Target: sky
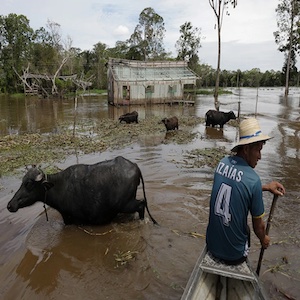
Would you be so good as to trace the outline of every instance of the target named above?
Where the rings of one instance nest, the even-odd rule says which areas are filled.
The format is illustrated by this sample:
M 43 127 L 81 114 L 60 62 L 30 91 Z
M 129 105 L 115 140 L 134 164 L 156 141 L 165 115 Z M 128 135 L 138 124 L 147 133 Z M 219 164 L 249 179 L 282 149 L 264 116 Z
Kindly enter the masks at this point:
M 175 44 L 180 35 L 180 26 L 187 22 L 191 22 L 192 26 L 201 29 L 201 47 L 198 53 L 201 63 L 217 68 L 217 30 L 215 29 L 216 19 L 213 11 L 209 4 L 209 0 L 126 0 L 0 0 L 0 15 L 5 16 L 11 13 L 19 15 L 24 15 L 29 19 L 31 28 L 35 30 L 46 26 L 48 21 L 54 22 L 60 25 L 62 37 L 66 40 L 69 36 L 73 42 L 71 46 L 85 50 L 92 50 L 94 45 L 100 42 L 105 44 L 109 47 L 114 47 L 117 41 L 125 41 L 130 37 L 139 21 L 139 15 L 145 8 L 150 7 L 164 19 L 166 31 L 164 41 L 164 45 L 167 52 L 171 52 L 176 58 Z M 258 68 L 263 72 L 270 70 L 281 71 L 284 61 L 284 55 L 277 50 L 278 46 L 275 44 L 273 32 L 277 30 L 276 9 L 280 0 L 239 0 L 236 8 L 229 7 L 229 15 L 224 16 L 222 27 L 221 68 L 231 71 L 240 70 L 244 71 Z

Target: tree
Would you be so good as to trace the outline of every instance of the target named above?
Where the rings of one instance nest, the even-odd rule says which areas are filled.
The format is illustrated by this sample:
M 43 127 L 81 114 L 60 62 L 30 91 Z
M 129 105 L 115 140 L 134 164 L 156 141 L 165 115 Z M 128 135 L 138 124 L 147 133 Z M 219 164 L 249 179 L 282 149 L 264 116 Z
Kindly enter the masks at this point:
M 72 47 L 73 40 L 68 35 L 67 38 L 63 40 L 60 30 L 60 24 L 49 20 L 48 19 L 47 26 L 49 30 L 50 40 L 52 44 L 51 46 L 55 49 L 56 54 L 53 60 L 53 64 L 55 68 L 54 74 L 51 74 L 52 87 L 51 91 L 52 95 L 57 95 L 61 92 L 59 87 L 64 85 L 59 83 L 58 77 L 63 70 L 63 68 L 71 58 L 73 58 L 76 54 L 75 48 Z
M 0 53 L 1 67 L 3 72 L 3 76 L 1 84 L 4 87 L 5 91 L 17 91 L 19 81 L 17 75 L 14 70 L 21 73 L 22 67 L 27 64 L 27 59 L 29 54 L 31 42 L 33 31 L 29 24 L 29 20 L 23 15 L 10 14 L 7 16 L 0 16 Z
M 184 24 L 180 26 L 180 36 L 175 45 L 177 52 L 177 60 L 183 60 L 188 62 L 191 69 L 195 70 L 196 66 L 199 62 L 198 51 L 201 46 L 201 29 L 197 28 L 198 27 L 193 28 L 191 22 L 185 22 Z
M 50 20 L 48 20 L 46 26 L 48 28 L 52 44 L 53 47 L 59 52 L 62 48 L 62 41 L 61 28 L 60 24 Z
M 244 80 L 243 84 L 250 87 L 257 87 L 257 89 L 260 85 L 260 81 L 262 77 L 262 73 L 261 73 L 259 68 L 254 68 L 248 71 L 245 71 L 243 75 Z
M 31 72 L 35 73 L 46 74 L 50 74 L 54 73 L 55 69 L 55 65 L 53 63 L 56 59 L 56 51 L 53 45 L 52 39 L 49 32 L 43 26 L 34 32 L 32 41 L 31 46 L 30 57 L 28 57 L 30 65 Z
M 208 88 L 206 87 L 212 86 L 213 82 L 215 82 L 214 78 L 215 74 L 215 70 L 209 65 L 205 64 L 198 64 L 196 69 L 195 71 L 199 77 L 201 79 L 197 80 L 197 87 L 203 87 Z
M 107 45 L 99 42 L 95 46 L 94 44 L 93 53 L 93 69 L 95 77 L 95 86 L 98 88 L 106 88 L 107 84 L 107 70 L 105 66 L 108 60 Z
M 271 71 L 267 71 L 264 73 L 262 75 L 260 86 L 270 87 L 274 86 L 274 87 L 278 86 L 282 86 L 282 73 L 279 71 L 269 70 Z
M 217 71 L 216 78 L 214 95 L 215 101 L 215 106 L 218 111 L 219 109 L 218 95 L 219 89 L 220 71 L 221 51 L 221 31 L 224 13 L 225 11 L 227 15 L 229 15 L 228 10 L 228 5 L 230 4 L 235 8 L 237 4 L 237 0 L 209 0 L 210 5 L 213 10 L 217 20 L 218 43 L 218 52 Z
M 164 21 L 162 17 L 155 12 L 153 8 L 149 7 L 143 10 L 140 14 L 139 19 L 139 24 L 135 28 L 134 32 L 131 36 L 128 42 L 130 43 L 130 48 L 135 50 L 136 52 L 140 52 L 144 60 L 150 59 L 154 59 L 163 58 L 165 55 L 165 50 L 163 44 L 163 40 L 165 33 Z
M 128 54 L 129 48 L 128 41 L 118 41 L 115 43 L 115 47 L 111 48 L 108 48 L 107 50 L 109 54 L 109 57 L 119 58 L 128 59 L 132 59 L 129 57 L 127 57 L 127 52 Z
M 296 59 L 296 52 L 299 53 L 300 35 L 299 29 L 300 19 L 300 5 L 299 1 L 295 0 L 281 0 L 276 9 L 277 17 L 277 23 L 278 31 L 274 32 L 275 41 L 278 46 L 278 50 L 285 53 L 285 61 L 283 69 L 286 75 L 285 82 L 285 97 L 287 97 L 289 92 L 289 85 L 290 71 L 295 69 Z

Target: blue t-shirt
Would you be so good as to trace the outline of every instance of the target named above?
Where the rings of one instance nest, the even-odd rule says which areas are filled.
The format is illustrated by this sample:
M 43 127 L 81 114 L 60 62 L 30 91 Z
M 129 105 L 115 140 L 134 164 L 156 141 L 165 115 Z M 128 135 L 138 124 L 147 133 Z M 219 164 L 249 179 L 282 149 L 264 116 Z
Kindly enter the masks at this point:
M 211 195 L 210 206 L 209 223 L 207 229 L 206 238 L 207 248 L 212 254 L 218 258 L 226 260 L 236 260 L 248 255 L 248 243 L 247 224 L 248 212 L 250 211 L 252 217 L 261 217 L 264 213 L 264 207 L 262 195 L 262 185 L 259 177 L 252 167 L 248 165 L 246 161 L 242 158 L 237 156 L 230 156 L 222 159 L 219 163 L 215 171 L 214 178 L 214 182 Z

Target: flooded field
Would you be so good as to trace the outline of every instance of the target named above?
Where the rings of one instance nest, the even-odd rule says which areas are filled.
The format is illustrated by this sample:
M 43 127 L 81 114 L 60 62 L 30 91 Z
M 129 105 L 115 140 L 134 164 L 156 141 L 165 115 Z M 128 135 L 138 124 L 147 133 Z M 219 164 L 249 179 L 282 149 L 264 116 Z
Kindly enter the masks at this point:
M 124 148 L 96 152 L 86 155 L 72 155 L 54 164 L 61 169 L 76 163 L 93 163 L 121 155 L 137 163 L 142 171 L 145 182 L 148 205 L 151 213 L 160 225 L 154 226 L 146 213 L 146 221 L 139 221 L 137 216 L 121 216 L 106 226 L 65 226 L 59 214 L 54 210 L 48 208 L 48 222 L 41 202 L 12 214 L 5 207 L 20 185 L 24 171 L 12 176 L 1 176 L 0 181 L 0 299 L 175 299 L 180 299 L 198 256 L 205 243 L 205 233 L 208 217 L 209 200 L 213 174 L 213 168 L 205 165 L 196 169 L 188 156 L 188 150 L 223 147 L 229 151 L 237 140 L 237 127 L 228 124 L 222 129 L 205 128 L 204 122 L 190 128 L 180 125 L 180 118 L 188 116 L 204 117 L 206 110 L 213 108 L 213 96 L 197 96 L 193 107 L 177 106 L 164 106 L 112 107 L 107 105 L 105 96 L 77 98 L 76 120 L 82 123 L 95 124 L 104 119 L 117 121 L 120 115 L 132 110 L 138 110 L 140 124 L 124 124 L 130 132 L 132 126 L 142 126 L 144 120 L 157 117 L 161 118 L 176 115 L 179 119 L 179 131 L 167 135 L 163 124 L 158 132 L 149 131 Z M 300 179 L 300 90 L 292 90 L 288 101 L 283 100 L 283 89 L 245 89 L 233 90 L 233 94 L 220 97 L 222 111 L 233 110 L 236 114 L 240 100 L 241 118 L 256 115 L 264 132 L 274 137 L 263 147 L 262 158 L 256 169 L 264 184 L 274 179 L 282 182 L 287 190 L 286 195 L 278 200 L 270 230 L 271 246 L 265 251 L 260 276 L 269 299 L 300 299 L 300 262 L 299 258 L 300 238 Z M 60 131 L 61 126 L 74 126 L 74 100 L 48 100 L 32 98 L 20 99 L 0 97 L 0 143 L 3 136 L 29 133 L 54 134 Z M 258 240 L 252 231 L 251 265 L 256 268 L 260 249 Z M 186 130 L 192 130 L 196 138 L 185 144 L 178 143 L 172 137 Z M 268 214 L 272 200 L 272 194 L 264 193 L 266 211 Z M 137 198 L 142 199 L 142 192 L 139 188 Z

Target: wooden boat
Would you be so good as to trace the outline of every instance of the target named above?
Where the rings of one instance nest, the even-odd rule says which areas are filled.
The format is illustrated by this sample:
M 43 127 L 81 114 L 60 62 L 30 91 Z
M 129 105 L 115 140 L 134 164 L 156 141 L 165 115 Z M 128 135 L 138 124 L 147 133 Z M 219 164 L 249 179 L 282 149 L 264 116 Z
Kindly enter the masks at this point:
M 231 266 L 221 263 L 210 254 L 205 247 L 202 253 L 199 257 L 190 277 L 181 299 L 182 300 L 228 300 L 234 300 L 239 299 L 244 300 L 248 299 L 259 300 L 269 299 L 266 296 L 264 291 L 256 274 L 252 270 L 248 261 L 236 266 Z

